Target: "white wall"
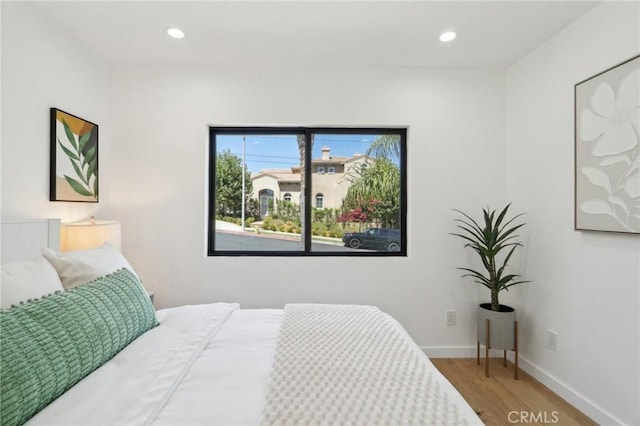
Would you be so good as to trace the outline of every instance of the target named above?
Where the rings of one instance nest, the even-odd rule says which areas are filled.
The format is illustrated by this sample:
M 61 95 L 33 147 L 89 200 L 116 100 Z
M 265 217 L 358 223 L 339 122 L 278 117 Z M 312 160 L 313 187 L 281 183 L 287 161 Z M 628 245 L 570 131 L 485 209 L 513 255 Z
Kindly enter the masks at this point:
M 523 326 L 522 353 L 529 363 L 529 370 L 603 424 L 621 423 L 640 425 L 640 240 L 638 236 L 573 231 L 574 203 L 574 84 L 640 53 L 640 2 L 604 2 L 511 67 L 507 73 L 507 198 L 515 200 L 526 212 L 531 236 L 527 244 L 526 275 L 535 282 L 517 289 L 516 294 L 524 297 L 518 304 Z M 559 333 L 559 351 L 554 352 L 544 348 L 548 328 Z
M 65 221 L 77 220 L 98 212 L 107 200 L 103 195 L 110 183 L 108 162 L 110 133 L 108 92 L 109 80 L 109 70 L 105 63 L 91 54 L 78 40 L 71 39 L 54 26 L 28 2 L 1 2 L 2 16 L 2 139 L 1 149 L 2 203 L 1 215 L 4 221 L 27 218 L 58 217 Z M 55 107 L 99 124 L 99 148 L 100 204 L 60 202 L 49 202 L 49 107 Z
M 124 251 L 149 288 L 154 289 L 160 306 L 219 301 L 238 301 L 245 307 L 280 307 L 287 302 L 374 303 L 397 317 L 422 346 L 468 346 L 473 340 L 472 316 L 478 299 L 477 289 L 469 282 L 462 282 L 455 267 L 466 261 L 461 242 L 448 234 L 453 228 L 451 208 L 475 209 L 488 202 L 501 202 L 506 189 L 504 179 L 504 73 L 498 71 L 329 69 L 227 69 L 176 67 L 116 67 L 113 78 L 113 138 L 112 167 L 119 172 L 111 178 L 109 215 L 122 221 Z M 409 125 L 409 180 L 409 258 L 205 257 L 205 237 L 208 125 L 237 123 L 315 125 Z M 445 327 L 445 309 L 458 310 L 458 327 Z

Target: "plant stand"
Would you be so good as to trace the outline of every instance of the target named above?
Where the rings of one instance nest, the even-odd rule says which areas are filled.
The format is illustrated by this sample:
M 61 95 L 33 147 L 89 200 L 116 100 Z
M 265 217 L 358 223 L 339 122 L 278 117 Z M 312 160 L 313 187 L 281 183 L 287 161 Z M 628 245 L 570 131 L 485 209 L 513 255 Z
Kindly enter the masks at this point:
M 491 348 L 490 333 L 490 321 L 487 317 L 485 324 L 485 371 L 485 376 L 489 378 L 489 352 Z M 515 352 L 515 368 L 514 379 L 518 381 L 518 322 L 517 319 L 514 323 L 514 346 L 512 350 Z M 481 343 L 478 338 L 477 345 L 477 364 L 480 365 L 480 347 Z M 507 349 L 504 349 L 503 364 L 506 368 L 507 364 Z

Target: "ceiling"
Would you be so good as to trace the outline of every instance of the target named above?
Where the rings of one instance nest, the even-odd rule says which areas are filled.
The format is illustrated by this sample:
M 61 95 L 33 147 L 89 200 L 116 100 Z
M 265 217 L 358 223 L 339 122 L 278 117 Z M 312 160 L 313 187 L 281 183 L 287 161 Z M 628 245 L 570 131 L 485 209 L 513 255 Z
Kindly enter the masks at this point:
M 36 14 L 39 10 L 51 22 L 111 63 L 142 64 L 171 64 L 245 66 L 268 65 L 300 66 L 403 67 L 505 67 L 515 62 L 597 4 L 593 1 L 263 1 L 43 1 L 30 3 Z M 444 29 L 458 32 L 458 38 L 449 44 L 438 42 L 438 36 Z M 180 28 L 187 34 L 183 40 L 170 39 L 165 30 L 173 26 Z

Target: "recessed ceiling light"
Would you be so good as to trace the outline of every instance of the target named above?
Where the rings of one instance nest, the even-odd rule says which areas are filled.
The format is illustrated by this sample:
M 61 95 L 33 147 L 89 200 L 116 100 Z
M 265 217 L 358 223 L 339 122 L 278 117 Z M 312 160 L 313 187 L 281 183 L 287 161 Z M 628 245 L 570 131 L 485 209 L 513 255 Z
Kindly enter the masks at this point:
M 184 32 L 177 28 L 169 28 L 167 31 L 168 35 L 172 37 L 177 39 L 181 39 L 185 36 Z
M 439 38 L 441 42 L 449 42 L 455 39 L 457 35 L 456 33 L 451 31 L 447 31 L 447 32 L 442 33 Z

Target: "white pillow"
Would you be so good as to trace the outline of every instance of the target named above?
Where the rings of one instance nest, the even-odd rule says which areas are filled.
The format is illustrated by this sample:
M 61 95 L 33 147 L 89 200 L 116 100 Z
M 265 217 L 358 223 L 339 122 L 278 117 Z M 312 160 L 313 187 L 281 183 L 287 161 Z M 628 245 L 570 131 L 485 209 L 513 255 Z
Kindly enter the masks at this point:
M 84 250 L 57 253 L 48 248 L 42 250 L 43 255 L 48 259 L 56 270 L 65 289 L 69 289 L 87 283 L 96 279 L 112 273 L 120 269 L 125 268 L 129 269 L 136 277 L 138 277 L 134 270 L 121 253 L 113 246 L 107 243 L 100 247 Z
M 55 269 L 44 257 L 41 256 L 28 260 L 10 263 L 2 266 L 0 286 L 0 306 L 3 310 L 22 301 L 39 298 L 45 295 L 65 290 Z

